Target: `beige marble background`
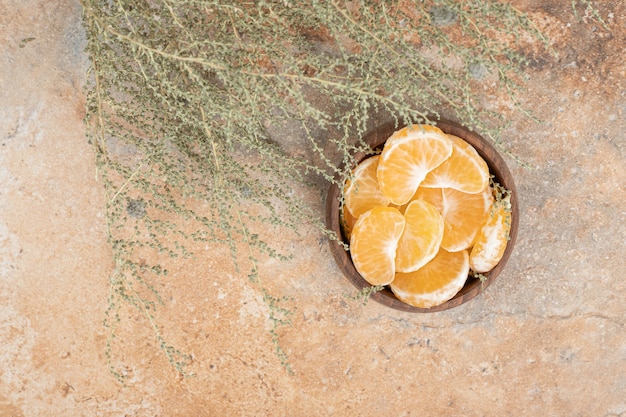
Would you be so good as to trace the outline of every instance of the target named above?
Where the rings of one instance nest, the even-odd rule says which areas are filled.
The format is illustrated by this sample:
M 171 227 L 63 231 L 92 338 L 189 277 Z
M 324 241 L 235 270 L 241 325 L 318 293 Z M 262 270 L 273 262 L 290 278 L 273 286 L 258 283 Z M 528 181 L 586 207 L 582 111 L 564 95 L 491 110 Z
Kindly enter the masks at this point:
M 205 247 L 206 258 L 171 264 L 172 274 L 157 286 L 167 301 L 156 317 L 168 342 L 193 355 L 192 378 L 180 379 L 159 350 L 146 321 L 133 310 L 125 311 L 125 322 L 115 346 L 115 365 L 122 364 L 130 379 L 123 387 L 111 377 L 104 351 L 109 331 L 102 326 L 109 288 L 107 280 L 113 267 L 111 251 L 106 241 L 102 184 L 97 181 L 93 153 L 83 131 L 84 84 L 88 67 L 80 4 L 73 0 L 0 0 L 0 416 L 587 416 L 626 416 L 626 260 L 626 155 L 626 6 L 619 0 L 599 2 L 611 33 L 597 23 L 572 18 L 570 1 L 512 1 L 530 14 L 554 40 L 560 57 L 532 62 L 522 100 L 546 121 L 538 125 L 517 114 L 506 133 L 505 146 L 531 167 L 522 167 L 509 158 L 521 199 L 520 230 L 516 249 L 503 274 L 481 297 L 450 311 L 423 315 L 401 313 L 371 302 L 364 307 L 342 296 L 353 288 L 340 274 L 318 232 L 306 226 L 298 237 L 287 237 L 283 247 L 295 249 L 295 258 L 287 262 L 263 261 L 260 277 L 274 294 L 291 297 L 292 326 L 280 329 L 280 340 L 295 374 L 289 376 L 274 354 L 266 308 L 258 291 L 233 270 L 227 251 Z M 319 196 L 299 191 L 322 211 Z M 495 96 L 489 105 L 507 107 L 507 103 Z

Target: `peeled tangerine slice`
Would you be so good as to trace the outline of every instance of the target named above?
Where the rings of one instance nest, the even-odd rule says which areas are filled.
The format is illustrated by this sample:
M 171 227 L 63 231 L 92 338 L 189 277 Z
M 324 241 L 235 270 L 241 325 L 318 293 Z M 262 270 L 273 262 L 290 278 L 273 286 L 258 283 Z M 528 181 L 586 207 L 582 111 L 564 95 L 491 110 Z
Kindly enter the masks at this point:
M 493 202 L 492 192 L 491 187 L 486 187 L 484 191 L 476 194 L 470 194 L 462 192 L 449 188 L 442 189 L 443 201 L 444 237 L 441 244 L 444 249 L 453 252 L 470 248 L 482 227 L 487 221 Z
M 431 188 L 419 187 L 416 193 L 412 199 L 417 199 L 427 201 L 438 209 L 440 213 L 443 213 L 443 200 L 442 189 L 436 188 Z
M 440 213 L 443 213 L 443 198 L 442 189 L 438 188 L 426 188 L 420 186 L 417 190 L 415 194 L 407 204 L 398 208 L 403 214 L 410 203 L 416 200 L 422 200 L 427 202 L 435 206 Z M 444 221 L 445 224 L 445 218 Z
M 348 181 L 345 190 L 345 206 L 350 212 L 354 218 L 358 218 L 362 214 L 371 209 L 378 206 L 387 206 L 389 201 L 382 192 L 377 179 L 377 170 L 380 154 L 364 160 L 353 170 L 352 179 Z
M 462 139 L 453 135 L 446 135 L 453 142 L 453 150 L 451 156 L 440 165 L 428 173 L 421 185 L 422 187 L 439 188 L 450 188 L 470 194 L 480 193 L 488 186 L 490 177 L 488 165 L 473 147 Z
M 356 269 L 365 280 L 372 285 L 387 285 L 395 278 L 395 260 L 398 243 L 405 227 L 405 217 L 394 207 L 376 207 L 361 215 L 354 225 L 350 239 L 350 248 L 352 260 Z
M 378 182 L 377 175 L 377 168 L 380 155 L 376 155 L 365 160 L 358 164 L 352 173 L 352 179 L 347 181 L 344 189 L 345 203 L 342 217 L 344 233 L 349 237 L 356 221 L 360 215 L 375 207 L 389 205 L 389 201 L 383 194 Z
M 406 225 L 403 233 L 399 241 L 396 256 L 396 271 L 401 272 L 411 272 L 420 268 L 434 258 L 438 251 L 444 234 L 444 223 L 443 218 L 436 207 L 423 200 L 414 200 L 407 207 L 404 214 Z
M 470 255 L 470 266 L 473 271 L 479 273 L 484 273 L 490 271 L 499 263 L 503 256 L 508 242 L 511 223 L 511 214 L 508 199 L 494 204 L 493 212 L 478 234 Z
M 469 258 L 468 251 L 448 252 L 441 248 L 435 258 L 417 271 L 409 273 L 397 273 L 395 278 L 390 285 L 391 289 L 398 299 L 413 306 L 421 308 L 430 308 L 441 304 L 451 299 L 459 292 L 466 282 L 469 272 Z
M 398 206 L 406 204 L 413 196 L 423 180 L 429 172 L 444 162 L 452 153 L 452 141 L 438 128 L 428 125 L 412 125 L 399 130 L 390 137 L 385 144 L 382 152 L 377 171 L 378 180 L 383 192 L 392 203 Z

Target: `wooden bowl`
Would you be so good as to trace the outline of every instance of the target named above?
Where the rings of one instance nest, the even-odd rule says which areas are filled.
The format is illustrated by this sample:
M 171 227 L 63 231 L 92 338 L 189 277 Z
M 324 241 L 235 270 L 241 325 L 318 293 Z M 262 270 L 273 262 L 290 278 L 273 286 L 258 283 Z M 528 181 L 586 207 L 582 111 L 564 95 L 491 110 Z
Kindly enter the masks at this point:
M 483 282 L 475 278 L 469 277 L 464 286 L 453 298 L 442 304 L 429 308 L 422 308 L 414 307 L 399 300 L 388 288 L 372 294 L 371 298 L 380 303 L 392 308 L 403 311 L 420 313 L 441 311 L 456 307 L 472 299 L 484 291 L 498 276 L 503 269 L 513 250 L 518 230 L 519 209 L 516 188 L 511 174 L 505 162 L 492 144 L 478 134 L 467 129 L 457 123 L 445 120 L 438 120 L 435 125 L 446 133 L 458 136 L 473 146 L 488 164 L 491 174 L 495 176 L 495 180 L 511 192 L 511 220 L 510 239 L 502 259 L 495 268 L 484 274 L 487 279 Z M 371 286 L 360 275 L 355 268 L 350 255 L 337 241 L 330 240 L 330 248 L 339 268 L 358 290 Z M 337 235 L 340 242 L 349 243 L 342 231 L 340 223 L 340 188 L 334 184 L 329 187 L 326 203 L 326 226 Z M 389 137 L 402 126 L 396 127 L 392 121 L 370 131 L 364 136 L 364 140 L 372 149 L 381 148 Z M 357 162 L 364 160 L 368 155 L 361 153 L 354 156 Z

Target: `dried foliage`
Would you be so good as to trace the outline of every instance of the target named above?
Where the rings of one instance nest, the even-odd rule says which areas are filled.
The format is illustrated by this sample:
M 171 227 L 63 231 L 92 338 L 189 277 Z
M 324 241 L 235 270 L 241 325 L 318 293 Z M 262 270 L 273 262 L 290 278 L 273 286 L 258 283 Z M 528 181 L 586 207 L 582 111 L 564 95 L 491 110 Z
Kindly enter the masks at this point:
M 110 306 L 105 324 L 112 330 L 107 352 L 111 361 L 120 305 L 132 305 L 147 319 L 170 362 L 183 374 L 190 358 L 166 343 L 155 320 L 154 309 L 162 301 L 153 282 L 166 277 L 168 271 L 160 266 L 159 255 L 190 256 L 189 242 L 226 245 L 236 266 L 249 272 L 250 284 L 257 286 L 268 306 L 268 317 L 274 325 L 272 335 L 281 363 L 288 361 L 278 342 L 277 328 L 287 323 L 288 310 L 268 293 L 259 278 L 257 262 L 260 256 L 288 257 L 260 235 L 259 224 L 295 231 L 303 220 L 322 226 L 319 214 L 299 200 L 293 188 L 345 181 L 354 152 L 365 148 L 360 138 L 379 117 L 395 118 L 399 123 L 430 122 L 442 112 L 494 139 L 503 125 L 501 115 L 483 109 L 473 93 L 487 78 L 515 102 L 521 74 L 528 58 L 524 51 L 528 44 L 548 45 L 525 14 L 506 3 L 493 0 L 320 1 L 82 0 L 92 67 L 88 91 L 87 120 L 97 159 L 98 173 L 106 191 L 108 232 L 117 266 L 110 279 Z M 112 372 L 123 381 L 124 374 L 111 362 Z M 296 152 L 292 141 L 307 152 Z

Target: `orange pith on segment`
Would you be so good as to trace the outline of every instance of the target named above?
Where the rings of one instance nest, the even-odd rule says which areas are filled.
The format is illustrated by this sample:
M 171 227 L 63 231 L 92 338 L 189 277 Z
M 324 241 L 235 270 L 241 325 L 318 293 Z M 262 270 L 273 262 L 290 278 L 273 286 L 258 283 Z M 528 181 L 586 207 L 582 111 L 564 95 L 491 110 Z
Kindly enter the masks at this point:
M 434 258 L 438 251 L 444 234 L 444 222 L 442 217 L 437 208 L 429 203 L 422 200 L 414 200 L 409 204 L 404 213 L 404 217 L 406 221 L 405 229 L 398 243 L 396 255 L 396 271 L 401 272 L 412 272 L 420 268 Z
M 444 233 L 441 246 L 448 251 L 454 252 L 470 248 L 481 228 L 487 220 L 489 215 L 490 209 L 493 203 L 493 199 L 490 186 L 485 189 L 485 190 L 477 194 L 470 194 L 462 192 L 449 188 L 441 189 L 443 197 L 443 205 Z
M 444 162 L 452 153 L 452 141 L 438 128 L 428 125 L 411 125 L 396 132 L 386 141 L 378 164 L 377 175 L 383 194 L 395 205 L 402 206 L 409 201 L 429 172 Z
M 354 218 L 357 218 L 362 214 L 375 207 L 388 205 L 389 201 L 380 188 L 377 176 L 377 171 L 380 155 L 375 155 L 359 163 L 352 173 L 352 179 L 347 181 L 344 193 L 345 202 L 345 206 L 350 212 Z
M 376 207 L 361 215 L 354 225 L 350 239 L 350 249 L 353 262 L 356 269 L 365 280 L 372 285 L 387 285 L 394 280 L 396 251 L 399 240 L 405 227 L 405 217 L 394 207 Z
M 499 263 L 503 256 L 508 243 L 511 224 L 511 214 L 509 196 L 503 200 L 495 203 L 486 222 L 479 232 L 473 247 L 470 253 L 470 262 L 471 268 L 474 272 L 481 273 L 487 272 L 491 270 Z
M 416 307 L 427 308 L 439 305 L 451 299 L 463 288 L 469 272 L 469 258 L 468 251 L 450 252 L 441 249 L 431 261 L 415 272 L 407 273 L 397 273 L 395 278 L 390 285 L 392 291 L 399 300 Z
M 452 135 L 447 135 L 453 144 L 453 150 L 451 156 L 440 165 L 428 173 L 422 182 L 420 186 L 434 188 L 450 188 L 470 194 L 480 193 L 489 185 L 489 169 L 486 163 L 483 159 L 473 147 L 462 139 Z
M 419 199 L 427 202 L 431 204 L 437 208 L 441 214 L 443 212 L 443 198 L 442 189 L 438 188 L 433 188 L 419 187 L 412 199 Z
M 403 214 L 410 203 L 416 200 L 422 200 L 427 202 L 436 207 L 441 214 L 443 211 L 443 200 L 442 189 L 436 188 L 431 188 L 419 187 L 414 195 L 407 204 L 397 207 Z

